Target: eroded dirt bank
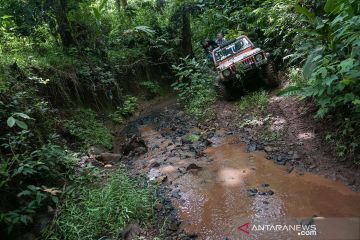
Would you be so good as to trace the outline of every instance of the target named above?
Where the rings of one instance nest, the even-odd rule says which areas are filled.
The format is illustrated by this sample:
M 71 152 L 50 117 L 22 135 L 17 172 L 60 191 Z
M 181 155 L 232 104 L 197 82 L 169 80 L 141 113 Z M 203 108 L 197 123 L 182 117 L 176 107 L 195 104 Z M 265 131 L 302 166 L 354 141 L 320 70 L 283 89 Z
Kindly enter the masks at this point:
M 200 124 L 180 110 L 171 100 L 167 105 L 148 113 L 131 123 L 119 133 L 119 136 L 128 136 L 127 139 L 119 138 L 116 145 L 121 146 L 126 142 L 131 147 L 125 150 L 126 160 L 136 174 L 146 174 L 149 180 L 162 185 L 164 201 L 157 206 L 158 212 L 170 204 L 177 210 L 171 213 L 169 226 L 166 231 L 167 239 L 247 239 L 248 235 L 237 228 L 244 224 L 299 224 L 308 225 L 315 222 L 319 227 L 316 239 L 359 239 L 359 230 L 360 200 L 360 195 L 341 182 L 308 172 L 301 153 L 286 149 L 292 144 L 273 146 L 252 134 L 251 129 L 243 130 L 233 121 L 236 113 L 231 103 L 218 102 L 216 119 L 205 124 Z M 251 239 L 307 239 L 306 237 L 296 236 L 294 232 L 263 232 L 252 233 Z M 180 230 L 183 230 L 189 234 L 180 236 Z M 271 151 L 282 147 L 287 151 Z M 335 230 L 332 226 L 340 226 Z

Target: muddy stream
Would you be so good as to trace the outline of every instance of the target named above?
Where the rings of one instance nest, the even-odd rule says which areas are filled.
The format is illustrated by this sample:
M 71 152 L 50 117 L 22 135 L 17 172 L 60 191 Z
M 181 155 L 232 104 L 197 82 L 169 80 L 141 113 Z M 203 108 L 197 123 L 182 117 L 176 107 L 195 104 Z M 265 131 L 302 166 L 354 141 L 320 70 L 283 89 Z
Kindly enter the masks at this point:
M 177 216 L 181 223 L 179 227 L 199 239 L 333 239 L 359 239 L 360 194 L 354 192 L 339 182 L 333 181 L 319 175 L 312 174 L 276 164 L 266 158 L 266 153 L 262 151 L 254 151 L 250 152 L 239 136 L 224 129 L 216 129 L 209 133 L 197 128 L 191 119 L 184 118 L 184 114 L 167 110 L 162 113 L 162 117 L 142 119 L 136 126 L 141 136 L 145 141 L 148 147 L 147 153 L 137 158 L 135 162 L 135 168 L 147 174 L 150 180 L 169 186 L 171 190 L 171 200 L 176 209 Z M 195 133 L 202 137 L 196 141 L 187 141 L 185 136 Z M 264 225 L 275 226 L 279 224 L 281 229 L 263 230 Z M 286 229 L 299 225 L 300 229 Z M 315 227 L 309 229 L 302 226 Z

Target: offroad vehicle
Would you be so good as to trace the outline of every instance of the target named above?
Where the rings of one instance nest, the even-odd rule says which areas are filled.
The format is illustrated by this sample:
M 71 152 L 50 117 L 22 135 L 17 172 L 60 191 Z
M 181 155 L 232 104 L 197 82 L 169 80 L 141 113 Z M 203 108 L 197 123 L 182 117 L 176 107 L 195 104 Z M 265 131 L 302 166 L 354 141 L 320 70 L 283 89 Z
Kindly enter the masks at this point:
M 236 39 L 227 42 L 212 51 L 214 63 L 218 74 L 216 84 L 220 94 L 225 98 L 229 98 L 229 88 L 233 88 L 235 84 L 240 82 L 240 86 L 245 81 L 246 77 L 250 72 L 254 72 L 259 77 L 263 80 L 268 87 L 275 87 L 279 85 L 279 81 L 273 63 L 269 58 L 269 54 L 259 48 L 255 48 L 254 44 L 250 40 L 247 36 L 241 36 Z

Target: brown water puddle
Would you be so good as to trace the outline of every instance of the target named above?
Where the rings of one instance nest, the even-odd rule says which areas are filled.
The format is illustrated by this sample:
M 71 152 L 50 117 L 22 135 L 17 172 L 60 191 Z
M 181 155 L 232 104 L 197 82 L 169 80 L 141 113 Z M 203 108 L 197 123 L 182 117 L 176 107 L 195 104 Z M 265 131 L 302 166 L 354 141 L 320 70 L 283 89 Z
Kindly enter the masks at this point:
M 359 239 L 359 220 L 351 218 L 360 216 L 360 195 L 353 192 L 343 185 L 320 176 L 308 173 L 302 176 L 295 172 L 289 174 L 284 167 L 281 167 L 266 159 L 264 152 L 257 152 L 247 153 L 245 145 L 239 144 L 225 144 L 220 146 L 207 149 L 206 154 L 215 161 L 196 174 L 188 174 L 178 180 L 182 191 L 182 201 L 178 202 L 178 213 L 182 221 L 185 230 L 192 233 L 197 233 L 200 239 L 248 239 L 299 239 L 293 232 L 278 232 L 274 233 L 264 232 L 257 232 L 250 237 L 236 228 L 245 223 L 256 224 L 298 224 L 300 219 L 305 219 L 315 215 L 321 217 L 332 218 L 326 221 L 315 220 L 318 227 L 317 237 L 311 237 L 315 239 Z M 274 191 L 274 195 L 262 195 L 248 196 L 248 189 L 256 188 L 260 192 Z M 270 184 L 266 187 L 262 186 L 262 184 Z M 342 217 L 347 217 L 347 219 L 338 219 Z M 334 223 L 338 228 L 334 230 Z
M 286 167 L 277 165 L 272 161 L 265 159 L 265 152 L 247 152 L 245 144 L 234 144 L 236 137 L 211 139 L 215 146 L 208 148 L 204 153 L 214 161 L 208 162 L 193 158 L 171 157 L 169 153 L 182 152 L 181 147 L 173 147 L 171 141 L 163 138 L 160 133 L 147 126 L 143 126 L 140 130 L 141 134 L 150 146 L 159 146 L 154 150 L 149 151 L 144 158 L 147 166 L 153 162 L 161 162 L 159 167 L 150 169 L 146 167 L 149 178 L 153 180 L 160 176 L 166 176 L 172 188 L 180 191 L 181 198 L 173 201 L 178 211 L 178 215 L 182 223 L 181 227 L 188 232 L 197 234 L 198 239 L 301 239 L 324 239 L 328 240 L 353 239 L 360 239 L 359 227 L 360 205 L 360 194 L 353 192 L 342 184 L 317 175 L 307 173 L 303 176 L 295 171 L 289 174 Z M 316 236 L 297 236 L 298 232 L 278 231 L 251 231 L 251 226 L 258 224 L 286 224 L 293 225 L 300 224 L 301 220 L 308 219 L 313 216 L 323 217 L 315 219 L 316 229 Z M 200 170 L 190 171 L 185 174 L 179 172 L 179 169 L 186 167 L 191 163 L 195 163 L 203 168 Z M 239 230 L 238 227 L 246 223 L 250 224 L 249 235 Z M 267 193 L 266 195 L 256 194 L 250 197 L 248 189 L 257 189 L 258 192 Z

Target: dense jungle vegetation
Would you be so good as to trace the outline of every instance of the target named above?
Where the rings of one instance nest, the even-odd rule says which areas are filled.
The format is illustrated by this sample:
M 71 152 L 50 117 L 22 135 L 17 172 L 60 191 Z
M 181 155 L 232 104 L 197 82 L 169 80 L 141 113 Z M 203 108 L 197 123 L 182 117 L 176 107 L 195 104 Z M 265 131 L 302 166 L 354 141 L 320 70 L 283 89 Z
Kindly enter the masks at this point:
M 244 33 L 260 47 L 269 52 L 282 73 L 289 76 L 289 86 L 279 94 L 286 95 L 296 95 L 318 106 L 315 118 L 321 120 L 325 119 L 333 125 L 326 138 L 341 156 L 359 163 L 360 135 L 360 2 L 356 0 L 256 0 L 252 1 L 238 0 L 131 0 L 0 0 L 0 228 L 0 238 L 13 239 L 30 232 L 45 239 L 91 239 L 97 239 L 104 235 L 114 235 L 131 220 L 147 221 L 154 218 L 153 210 L 154 198 L 152 190 L 140 179 L 133 179 L 124 168 L 108 173 L 107 181 L 101 180 L 102 170 L 90 164 L 79 166 L 80 158 L 93 147 L 111 150 L 113 146 L 111 126 L 122 123 L 135 112 L 140 102 L 165 93 L 172 87 L 178 94 L 178 100 L 190 114 L 202 120 L 211 112 L 210 105 L 216 101 L 216 94 L 213 85 L 215 75 L 210 63 L 205 59 L 200 43 L 204 38 L 214 38 L 218 32 L 223 32 L 228 40 Z M 39 216 L 50 214 L 53 220 L 50 226 L 39 222 Z M 109 222 L 105 227 L 100 222 Z M 99 188 L 100 183 L 106 185 Z

